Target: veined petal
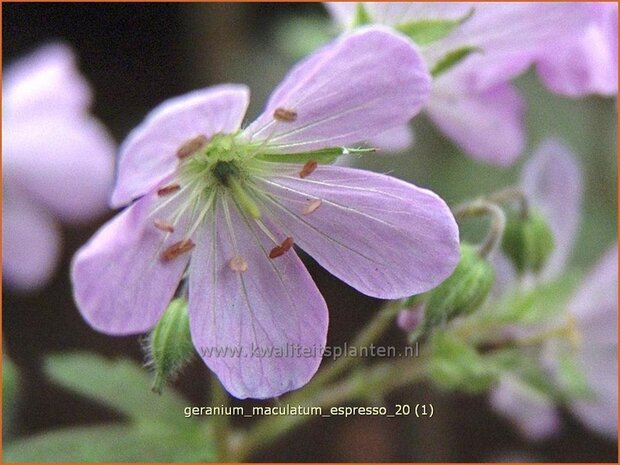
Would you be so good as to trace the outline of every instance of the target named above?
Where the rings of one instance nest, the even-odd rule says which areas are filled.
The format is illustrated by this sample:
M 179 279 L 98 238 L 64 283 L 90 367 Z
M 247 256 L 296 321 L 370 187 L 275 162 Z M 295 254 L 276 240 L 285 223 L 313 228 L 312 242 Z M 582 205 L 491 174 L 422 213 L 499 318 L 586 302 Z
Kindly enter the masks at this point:
M 92 97 L 90 87 L 77 69 L 73 52 L 67 45 L 57 43 L 43 46 L 24 58 L 9 66 L 3 80 L 3 119 L 23 119 L 32 116 L 68 114 L 73 115 L 84 112 L 90 104 Z
M 449 75 L 444 75 L 436 81 L 432 96 L 426 109 L 433 122 L 449 137 L 467 153 L 475 159 L 503 166 L 510 165 L 523 151 L 525 143 L 524 117 L 525 107 L 523 100 L 517 90 L 511 84 L 501 84 L 480 93 L 469 93 L 454 83 Z
M 27 192 L 40 203 L 46 206 L 57 216 L 66 221 L 77 222 L 89 219 L 107 210 L 108 197 L 112 188 L 115 144 L 103 126 L 96 120 L 81 113 L 75 115 L 46 113 L 28 118 L 11 120 L 5 124 L 6 135 L 3 139 L 3 172 L 5 179 Z
M 2 246 L 3 278 L 11 287 L 23 290 L 35 289 L 45 284 L 52 275 L 59 256 L 60 248 L 60 237 L 57 225 L 50 214 L 27 199 L 25 195 L 15 191 L 7 192 L 6 186 L 3 191 L 2 232 Z
M 522 188 L 535 207 L 541 210 L 549 222 L 554 238 L 554 250 L 541 274 L 544 279 L 551 279 L 561 272 L 570 257 L 579 227 L 582 196 L 582 180 L 578 163 L 574 156 L 568 148 L 555 139 L 548 139 L 540 145 L 530 160 L 524 165 L 521 181 Z
M 244 134 L 253 141 L 264 141 L 267 151 L 293 153 L 329 147 L 350 145 L 362 141 L 393 127 L 403 125 L 417 113 L 425 103 L 430 93 L 430 76 L 420 54 L 406 38 L 379 27 L 363 28 L 325 47 L 296 66 L 273 93 L 263 114 L 246 129 Z M 295 117 L 287 121 L 278 120 L 273 116 L 277 109 L 284 109 L 295 113 Z
M 190 139 L 200 135 L 209 137 L 217 133 L 232 133 L 239 129 L 249 102 L 249 91 L 246 86 L 229 84 L 210 87 L 167 100 L 154 109 L 140 125 L 131 132 L 121 147 L 120 152 L 117 183 L 111 199 L 112 207 L 119 207 L 152 190 L 163 180 L 173 172 L 178 161 L 176 154 L 179 148 Z
M 458 227 L 447 205 L 434 193 L 388 176 L 339 166 L 320 166 L 309 176 L 303 179 L 298 176 L 299 167 L 277 164 L 274 175 L 257 180 L 257 188 L 264 192 L 269 213 L 275 216 L 299 246 L 315 258 L 324 268 L 362 293 L 379 298 L 398 298 L 424 292 L 438 285 L 453 272 L 459 257 Z
M 328 320 L 326 304 L 294 249 L 275 259 L 267 258 L 274 245 L 252 221 L 242 217 L 232 199 L 226 198 L 219 202 L 212 220 L 207 222 L 203 232 L 204 239 L 198 243 L 190 264 L 189 308 L 192 337 L 194 344 L 206 363 L 216 374 L 228 392 L 239 398 L 270 398 L 303 386 L 318 369 L 326 339 Z M 239 256 L 247 265 L 247 271 L 232 271 L 231 259 Z M 277 236 L 280 232 L 277 227 L 265 220 L 268 227 Z M 289 353 L 296 347 L 312 353 Z
M 166 248 L 182 239 L 183 228 L 179 228 L 172 234 L 167 234 L 156 228 L 151 213 L 156 204 L 156 196 L 150 193 L 119 214 L 100 229 L 96 235 L 76 253 L 72 262 L 71 271 L 75 300 L 85 320 L 94 328 L 101 332 L 116 335 L 134 334 L 147 331 L 154 326 L 174 295 L 189 258 L 187 253 L 165 263 L 159 256 Z M 167 207 L 157 213 L 165 218 L 171 207 Z

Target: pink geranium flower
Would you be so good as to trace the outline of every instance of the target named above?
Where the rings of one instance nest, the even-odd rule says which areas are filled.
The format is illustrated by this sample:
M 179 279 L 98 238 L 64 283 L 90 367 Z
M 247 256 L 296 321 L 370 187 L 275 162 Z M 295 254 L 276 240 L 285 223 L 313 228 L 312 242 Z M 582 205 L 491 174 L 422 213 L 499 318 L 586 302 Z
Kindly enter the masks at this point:
M 23 290 L 40 287 L 48 280 L 55 269 L 61 243 L 58 221 L 73 223 L 83 222 L 105 212 L 113 178 L 114 143 L 100 123 L 88 113 L 92 98 L 90 88 L 76 68 L 73 53 L 67 46 L 56 44 L 43 47 L 5 70 L 3 82 L 2 149 L 3 187 L 3 277 L 9 286 Z
M 450 210 L 437 195 L 388 176 L 325 164 L 324 159 L 356 149 L 346 147 L 405 122 L 419 111 L 430 93 L 430 77 L 422 59 L 408 40 L 380 28 L 367 28 L 341 38 L 296 65 L 272 94 L 263 113 L 245 129 L 240 129 L 250 94 L 243 85 L 223 85 L 200 90 L 162 103 L 129 136 L 121 148 L 118 179 L 111 201 L 117 206 L 132 204 L 105 226 L 76 256 L 72 268 L 75 297 L 84 318 L 96 329 L 111 334 L 134 334 L 153 328 L 184 278 L 187 282 L 192 339 L 199 352 L 230 393 L 237 397 L 269 398 L 304 385 L 318 369 L 329 321 L 325 301 L 293 248 L 296 243 L 333 274 L 367 295 L 383 298 L 398 298 L 431 289 L 450 275 L 458 260 L 458 230 Z M 279 357 L 267 351 L 299 347 L 304 353 Z M 207 354 L 214 348 L 241 351 L 236 353 Z

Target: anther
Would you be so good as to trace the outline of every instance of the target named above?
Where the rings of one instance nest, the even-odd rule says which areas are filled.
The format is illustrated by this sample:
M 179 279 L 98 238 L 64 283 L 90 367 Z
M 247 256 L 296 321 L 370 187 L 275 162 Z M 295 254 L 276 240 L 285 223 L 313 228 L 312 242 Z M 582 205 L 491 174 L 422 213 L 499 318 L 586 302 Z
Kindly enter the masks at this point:
M 273 259 L 281 256 L 289 250 L 290 250 L 294 243 L 293 238 L 288 236 L 280 245 L 275 247 L 271 250 L 269 254 L 269 258 Z
M 248 270 L 248 265 L 244 258 L 240 256 L 234 256 L 229 262 L 229 266 L 232 271 L 239 272 L 244 272 Z
M 313 199 L 308 203 L 304 206 L 302 214 L 306 215 L 310 214 L 317 210 L 321 205 L 322 203 L 321 199 Z
M 191 239 L 184 239 L 172 245 L 162 252 L 161 259 L 165 262 L 170 261 L 187 252 L 194 248 L 195 245 Z
M 157 190 L 157 195 L 160 196 L 165 196 L 180 190 L 180 185 L 176 184 L 172 184 L 167 186 L 162 187 Z
M 174 232 L 174 226 L 170 223 L 164 220 L 160 219 L 154 219 L 154 226 L 158 229 L 165 232 L 172 233 Z
M 279 107 L 280 108 L 276 108 L 273 115 L 276 120 L 284 122 L 294 122 L 297 118 L 297 113 L 293 110 L 283 108 Z
M 183 159 L 195 153 L 205 145 L 208 143 L 207 137 L 203 135 L 200 135 L 196 137 L 185 142 L 177 151 L 176 155 L 179 159 Z
M 315 160 L 308 160 L 310 161 L 306 162 L 299 173 L 300 178 L 304 178 L 308 176 L 313 173 L 316 169 L 318 165 L 317 161 Z

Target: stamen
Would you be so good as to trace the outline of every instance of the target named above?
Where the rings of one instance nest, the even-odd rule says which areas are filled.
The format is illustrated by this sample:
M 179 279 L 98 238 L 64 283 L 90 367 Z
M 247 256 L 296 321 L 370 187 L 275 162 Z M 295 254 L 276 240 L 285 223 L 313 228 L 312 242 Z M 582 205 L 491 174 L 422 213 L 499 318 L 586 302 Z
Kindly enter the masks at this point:
M 228 180 L 228 186 L 233 197 L 239 206 L 253 219 L 259 219 L 261 215 L 260 209 L 250 195 L 246 191 L 240 182 L 232 175 Z
M 303 167 L 299 173 L 300 178 L 304 178 L 308 176 L 314 172 L 318 165 L 317 161 L 315 160 L 309 160 Z
M 230 260 L 229 265 L 229 266 L 232 271 L 239 272 L 246 272 L 248 269 L 248 265 L 244 258 L 240 256 L 235 256 Z
M 172 260 L 194 248 L 195 245 L 192 240 L 188 238 L 180 241 L 172 245 L 162 252 L 161 257 L 162 261 L 167 262 Z
M 161 197 L 161 196 L 165 196 L 175 192 L 179 190 L 181 188 L 179 184 L 170 184 L 172 185 L 165 186 L 157 190 L 157 195 Z
M 284 122 L 294 122 L 297 118 L 297 113 L 293 110 L 283 108 L 279 107 L 280 108 L 276 108 L 273 115 L 276 120 Z
M 176 155 L 179 159 L 183 159 L 188 157 L 196 152 L 208 143 L 207 137 L 203 135 L 200 135 L 196 137 L 185 142 L 177 151 Z
M 281 256 L 289 250 L 290 250 L 294 243 L 293 238 L 288 236 L 281 244 L 275 247 L 271 250 L 269 254 L 269 258 L 274 259 Z
M 320 207 L 322 203 L 321 199 L 314 199 L 309 202 L 309 203 L 305 205 L 302 213 L 305 215 L 309 215 L 315 211 Z
M 160 219 L 154 219 L 154 226 L 158 229 L 165 232 L 172 233 L 174 232 L 174 226 L 170 223 L 164 220 Z

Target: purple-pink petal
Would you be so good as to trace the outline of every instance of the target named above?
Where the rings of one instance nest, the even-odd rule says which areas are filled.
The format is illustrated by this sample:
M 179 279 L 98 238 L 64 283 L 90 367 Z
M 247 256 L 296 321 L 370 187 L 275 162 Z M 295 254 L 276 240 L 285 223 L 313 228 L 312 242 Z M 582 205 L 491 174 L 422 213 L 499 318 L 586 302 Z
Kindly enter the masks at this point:
M 554 92 L 574 97 L 578 97 L 593 93 L 611 96 L 617 94 L 618 84 L 618 3 L 594 3 L 590 5 L 594 19 L 587 29 L 581 36 L 577 35 L 571 43 L 564 47 L 558 47 L 543 58 L 539 63 L 537 67 L 538 74 L 546 85 Z
M 330 147 L 355 144 L 393 127 L 403 125 L 421 110 L 430 93 L 430 76 L 422 58 L 412 43 L 405 38 L 380 27 L 363 28 L 328 45 L 296 66 L 272 94 L 264 112 L 246 129 L 245 134 L 250 140 L 264 142 L 270 151 L 299 152 Z M 290 121 L 284 121 L 273 118 L 277 108 L 294 112 L 296 116 Z
M 67 222 L 77 222 L 86 220 L 107 211 L 107 202 L 112 186 L 115 144 L 105 129 L 96 119 L 80 113 L 72 115 L 60 113 L 56 115 L 46 112 L 23 119 L 17 118 L 7 121 L 6 128 L 8 132 L 3 141 L 3 173 L 5 180 L 15 186 L 19 186 L 22 191 L 46 207 L 56 216 Z
M 571 408 L 582 421 L 592 428 L 612 438 L 617 438 L 618 368 L 617 364 L 618 324 L 618 248 L 616 243 L 604 256 L 587 277 L 569 304 L 571 314 L 575 317 L 583 342 L 578 358 L 587 380 L 594 393 L 594 398 L 590 400 L 582 400 L 571 403 Z
M 59 255 L 60 241 L 58 226 L 51 215 L 35 203 L 28 200 L 26 195 L 5 187 L 3 191 L 2 234 L 2 260 L 3 280 L 13 288 L 24 290 L 40 287 L 46 283 L 53 273 Z
M 582 188 L 582 180 L 579 165 L 571 151 L 563 144 L 555 139 L 548 139 L 541 144 L 532 157 L 524 166 L 521 179 L 521 187 L 534 207 L 540 209 L 547 219 L 554 237 L 554 250 L 541 274 L 544 279 L 549 279 L 558 275 L 563 269 L 570 257 L 577 234 L 581 215 Z
M 189 258 L 187 253 L 167 262 L 161 260 L 160 255 L 166 248 L 182 239 L 178 231 L 168 235 L 154 226 L 154 219 L 170 214 L 170 205 L 152 216 L 151 212 L 156 204 L 157 196 L 150 194 L 137 201 L 102 227 L 94 237 L 76 253 L 72 262 L 71 271 L 75 300 L 85 320 L 94 328 L 104 333 L 116 335 L 134 334 L 147 331 L 155 325 L 173 297 Z
M 332 274 L 363 293 L 380 298 L 398 298 L 424 292 L 438 285 L 451 274 L 459 258 L 458 228 L 448 206 L 435 194 L 389 176 L 339 166 L 320 166 L 309 176 L 303 179 L 298 176 L 299 166 L 278 164 L 276 175 L 257 181 L 257 185 L 264 193 L 270 216 L 274 215 L 301 248 L 307 252 Z
M 189 298 L 190 322 L 193 342 L 206 363 L 216 374 L 228 392 L 239 398 L 270 398 L 303 386 L 317 370 L 322 356 L 321 348 L 325 345 L 328 322 L 327 307 L 316 286 L 294 250 L 290 250 L 279 258 L 269 259 L 268 255 L 274 244 L 253 222 L 242 217 L 231 198 L 224 197 L 218 204 L 212 218 L 206 223 L 202 232 L 203 239 L 197 245 L 190 264 Z M 234 271 L 230 261 L 235 257 L 241 257 L 247 265 L 247 271 Z M 280 241 L 285 238 L 280 228 L 265 218 L 265 224 Z M 309 352 L 295 353 L 295 346 Z
M 249 102 L 249 91 L 246 86 L 229 84 L 210 87 L 167 100 L 154 109 L 140 125 L 131 132 L 121 147 L 118 169 L 118 177 L 111 201 L 112 207 L 119 207 L 152 190 L 161 182 L 173 173 L 178 161 L 176 154 L 179 148 L 188 141 L 200 135 L 209 137 L 217 133 L 232 133 L 239 129 Z
M 524 149 L 525 143 L 524 115 L 525 105 L 521 96 L 511 84 L 500 84 L 481 92 L 469 92 L 465 86 L 460 85 L 448 75 L 440 77 L 434 84 L 433 94 L 426 109 L 429 116 L 438 127 L 460 147 L 475 159 L 502 166 L 507 166 L 514 162 Z

